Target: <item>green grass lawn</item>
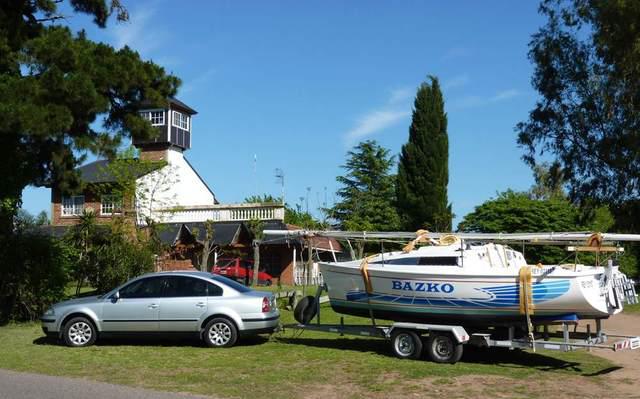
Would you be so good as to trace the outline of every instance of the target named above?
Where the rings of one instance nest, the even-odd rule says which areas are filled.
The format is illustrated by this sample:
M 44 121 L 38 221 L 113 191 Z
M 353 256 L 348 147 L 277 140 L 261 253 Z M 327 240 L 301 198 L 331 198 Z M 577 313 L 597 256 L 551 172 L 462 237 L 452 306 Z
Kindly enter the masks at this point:
M 552 373 L 557 379 L 563 376 L 595 376 L 613 366 L 608 361 L 585 353 L 532 352 L 466 348 L 462 361 L 454 365 L 440 365 L 425 361 L 400 360 L 392 357 L 388 343 L 382 340 L 353 337 L 342 337 L 332 334 L 287 330 L 268 339 L 263 337 L 244 340 L 239 346 L 227 349 L 208 349 L 196 341 L 174 339 L 134 340 L 130 339 L 106 340 L 93 347 L 77 349 L 63 347 L 45 339 L 38 324 L 14 324 L 0 327 L 0 368 L 48 374 L 81 377 L 114 383 L 166 390 L 242 398 L 265 396 L 276 398 L 302 397 L 319 387 L 338 389 L 339 396 L 362 397 L 390 394 L 396 395 L 415 392 L 427 377 L 442 385 L 451 384 L 455 377 L 470 375 L 507 376 L 514 384 L 504 388 L 525 396 L 537 396 L 526 392 L 529 388 L 518 385 L 520 379 L 548 379 Z M 328 323 L 337 323 L 340 317 L 323 304 L 322 321 Z M 366 319 L 346 317 L 344 323 L 367 323 Z M 291 312 L 283 311 L 283 323 L 293 323 Z M 597 380 L 601 377 L 583 377 Z
M 640 302 L 639 304 L 631 305 L 625 305 L 623 311 L 625 313 L 631 313 L 640 314 Z

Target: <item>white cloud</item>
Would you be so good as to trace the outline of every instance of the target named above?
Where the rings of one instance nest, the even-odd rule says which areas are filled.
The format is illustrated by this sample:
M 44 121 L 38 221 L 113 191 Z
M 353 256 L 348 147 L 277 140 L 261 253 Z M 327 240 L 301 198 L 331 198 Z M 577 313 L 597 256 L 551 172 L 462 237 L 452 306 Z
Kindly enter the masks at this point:
M 401 103 L 409 99 L 413 96 L 414 90 L 409 87 L 405 87 L 392 90 L 388 102 L 390 104 L 396 104 Z
M 402 87 L 390 91 L 388 99 L 384 105 L 376 109 L 369 111 L 357 119 L 354 127 L 345 133 L 344 137 L 346 145 L 350 146 L 355 142 L 361 140 L 396 124 L 410 116 L 410 112 L 411 106 L 409 102 L 414 93 L 414 89 L 407 87 Z
M 500 91 L 493 95 L 488 97 L 484 97 L 475 95 L 470 95 L 451 101 L 450 105 L 452 108 L 457 109 L 479 107 L 493 104 L 506 101 L 521 95 L 522 93 L 516 89 L 508 89 L 506 90 Z
M 461 87 L 467 85 L 470 81 L 468 74 L 463 74 L 454 77 L 447 80 L 443 83 L 443 89 L 447 90 Z
M 156 6 L 150 3 L 145 3 L 143 8 L 140 6 L 129 11 L 129 20 L 115 25 L 111 31 L 112 34 L 113 44 L 116 48 L 121 48 L 127 45 L 134 50 L 137 51 L 146 58 L 150 57 L 154 50 L 158 49 L 162 44 L 167 42 L 168 37 L 167 32 L 156 28 L 157 24 L 152 23 L 157 11 Z
M 409 111 L 391 110 L 375 110 L 359 118 L 356 126 L 345 134 L 346 140 L 348 144 L 352 143 L 363 138 L 385 129 L 395 124 L 410 115 Z
M 514 89 L 509 89 L 497 93 L 496 95 L 491 98 L 491 102 L 496 102 L 500 101 L 507 100 L 520 95 L 521 94 L 518 90 Z
M 200 88 L 206 88 L 206 83 L 215 75 L 216 71 L 216 67 L 212 67 L 207 69 L 194 78 L 190 79 L 183 84 L 179 91 L 180 95 L 188 94 Z

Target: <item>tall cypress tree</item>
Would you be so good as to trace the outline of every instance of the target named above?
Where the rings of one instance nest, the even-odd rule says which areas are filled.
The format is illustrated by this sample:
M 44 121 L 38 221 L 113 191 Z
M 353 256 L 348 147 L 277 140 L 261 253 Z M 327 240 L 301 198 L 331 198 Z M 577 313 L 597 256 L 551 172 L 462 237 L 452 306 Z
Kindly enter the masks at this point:
M 450 231 L 452 215 L 447 193 L 448 179 L 448 147 L 447 118 L 444 108 L 444 101 L 437 78 L 429 75 L 429 81 L 421 84 L 416 94 L 408 141 L 402 148 L 399 162 L 396 188 L 397 192 L 397 207 L 405 229 L 414 230 L 425 228 L 436 231 Z

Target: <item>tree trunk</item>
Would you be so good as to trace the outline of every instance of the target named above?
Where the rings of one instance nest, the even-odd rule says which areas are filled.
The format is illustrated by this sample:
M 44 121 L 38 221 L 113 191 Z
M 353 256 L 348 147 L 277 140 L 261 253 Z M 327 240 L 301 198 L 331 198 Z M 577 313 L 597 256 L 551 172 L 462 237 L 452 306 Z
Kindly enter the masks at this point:
M 202 255 L 200 261 L 200 271 L 205 272 L 207 271 L 209 254 L 210 253 L 209 246 L 205 245 L 202 251 Z
M 259 249 L 260 247 L 260 241 L 258 240 L 254 240 L 253 244 L 254 252 L 254 258 L 253 273 L 252 286 L 255 286 L 254 287 L 258 285 L 258 279 L 260 260 L 260 253 Z
M 306 269 L 306 277 L 305 286 L 309 286 L 311 281 L 311 277 L 310 275 L 312 271 L 313 267 L 313 260 L 312 247 L 310 242 L 309 241 L 307 250 L 308 252 L 308 257 Z

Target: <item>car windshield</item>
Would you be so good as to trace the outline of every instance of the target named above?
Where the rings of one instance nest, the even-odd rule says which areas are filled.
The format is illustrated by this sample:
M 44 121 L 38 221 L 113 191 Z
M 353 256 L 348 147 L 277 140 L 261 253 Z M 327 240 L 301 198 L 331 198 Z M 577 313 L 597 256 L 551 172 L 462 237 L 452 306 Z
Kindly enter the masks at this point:
M 226 277 L 214 274 L 211 277 L 212 280 L 222 283 L 234 289 L 239 292 L 243 293 L 252 291 L 251 290 L 251 289 L 233 280 Z

